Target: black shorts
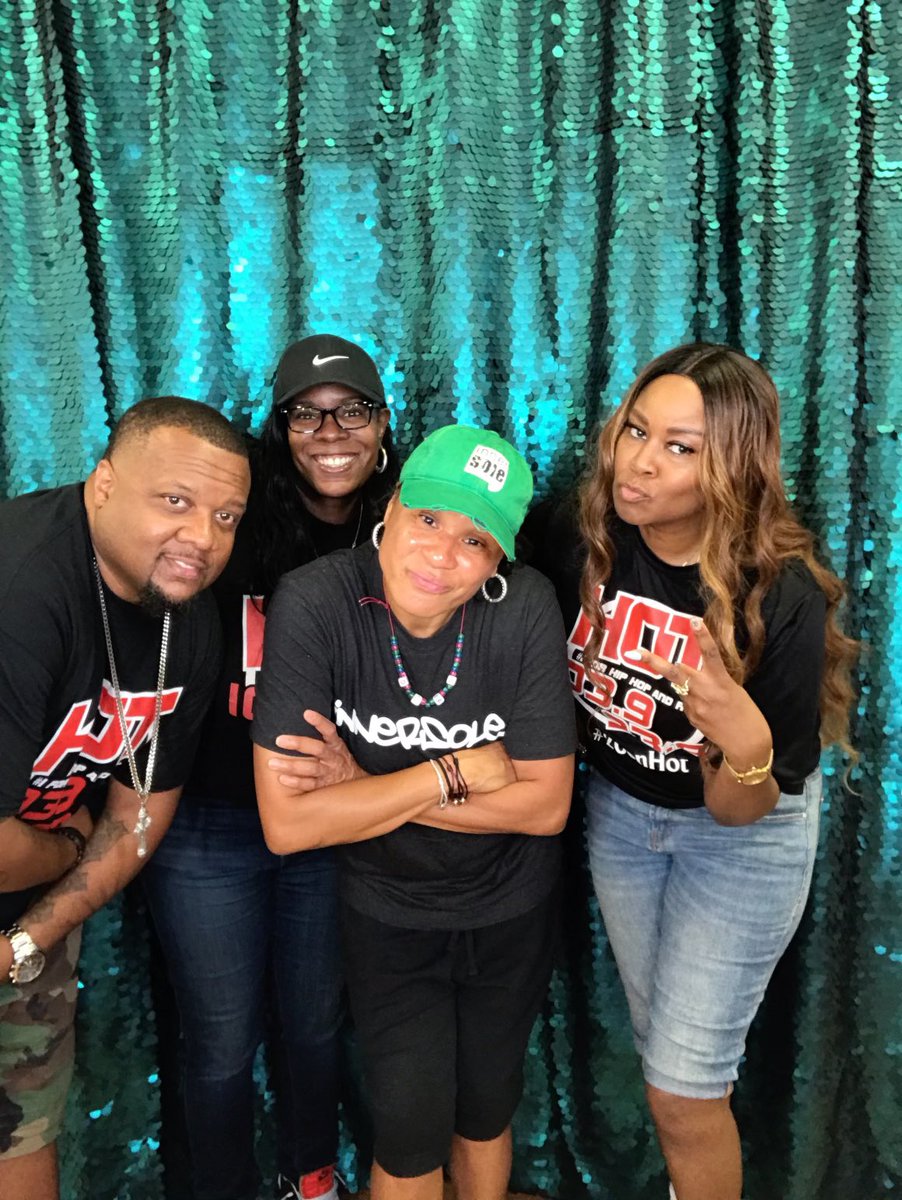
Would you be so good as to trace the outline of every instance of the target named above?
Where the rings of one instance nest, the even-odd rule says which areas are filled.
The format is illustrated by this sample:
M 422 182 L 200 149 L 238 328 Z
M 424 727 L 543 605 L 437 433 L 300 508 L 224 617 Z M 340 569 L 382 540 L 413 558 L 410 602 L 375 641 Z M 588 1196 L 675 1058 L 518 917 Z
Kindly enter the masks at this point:
M 428 1174 L 448 1160 L 453 1134 L 479 1142 L 499 1137 L 509 1125 L 521 1095 L 523 1062 L 532 1026 L 546 996 L 557 939 L 558 898 L 556 893 L 525 914 L 482 929 L 449 932 L 404 929 L 386 924 L 343 905 L 342 932 L 351 1009 L 358 1035 L 374 1124 L 375 1159 L 385 1171 L 400 1178 Z

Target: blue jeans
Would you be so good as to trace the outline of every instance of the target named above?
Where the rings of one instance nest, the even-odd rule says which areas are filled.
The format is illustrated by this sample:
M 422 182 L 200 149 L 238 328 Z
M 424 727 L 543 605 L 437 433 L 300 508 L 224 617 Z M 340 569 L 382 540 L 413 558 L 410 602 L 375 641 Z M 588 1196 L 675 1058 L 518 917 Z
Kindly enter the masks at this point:
M 587 795 L 589 862 L 608 937 L 628 999 L 635 1040 L 647 1082 L 671 1094 L 704 1099 L 723 1097 L 737 1077 L 747 1033 L 775 967 L 799 924 L 809 889 L 817 844 L 821 783 L 819 771 L 808 777 L 803 795 L 781 794 L 774 811 L 752 824 L 735 827 L 719 826 L 705 808 L 670 810 L 630 797 L 593 771 Z
M 265 845 L 257 811 L 205 805 L 183 798 L 172 826 L 142 875 L 147 898 L 166 960 L 181 1018 L 186 1118 L 196 1200 L 241 1200 L 255 1196 L 260 1177 L 254 1155 L 254 1058 L 267 1026 L 276 1092 L 279 1170 L 291 1179 L 336 1161 L 339 1076 L 339 1028 L 342 1012 L 335 861 L 331 850 L 310 851 L 282 857 L 272 854 Z M 273 1021 L 265 1023 L 268 1003 Z

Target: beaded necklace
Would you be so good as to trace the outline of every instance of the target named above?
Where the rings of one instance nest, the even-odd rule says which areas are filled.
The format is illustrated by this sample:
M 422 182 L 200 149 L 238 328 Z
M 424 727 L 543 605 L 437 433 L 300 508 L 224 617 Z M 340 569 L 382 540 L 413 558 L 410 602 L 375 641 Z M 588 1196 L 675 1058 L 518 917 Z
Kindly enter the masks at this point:
M 387 601 L 368 596 L 360 599 L 359 604 L 377 603 L 386 609 L 390 628 L 390 643 L 399 683 L 413 706 L 429 708 L 443 704 L 448 694 L 457 683 L 464 641 L 464 625 L 466 613 L 466 604 L 463 605 L 459 630 L 456 640 L 452 664 L 443 687 L 428 699 L 413 690 L 402 659 L 393 621 L 392 611 Z
M 466 603 L 463 607 L 460 626 L 456 641 L 452 665 L 444 686 L 428 700 L 413 690 L 403 663 L 393 623 L 391 607 L 386 604 L 391 632 L 390 641 L 393 656 L 398 675 L 399 686 L 404 690 L 413 705 L 427 708 L 443 704 L 449 692 L 456 685 L 464 640 L 464 624 L 466 612 Z

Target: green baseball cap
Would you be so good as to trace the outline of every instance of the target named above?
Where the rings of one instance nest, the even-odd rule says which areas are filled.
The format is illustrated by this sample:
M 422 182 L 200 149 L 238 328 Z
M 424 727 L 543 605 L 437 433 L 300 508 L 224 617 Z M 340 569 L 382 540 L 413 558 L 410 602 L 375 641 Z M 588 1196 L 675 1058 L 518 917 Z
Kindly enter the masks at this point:
M 404 464 L 400 477 L 400 500 L 406 507 L 458 512 L 468 517 L 492 536 L 509 559 L 515 558 L 515 539 L 533 494 L 533 482 L 530 468 L 521 454 L 509 443 L 494 432 L 463 425 L 450 425 L 434 431 L 412 453 Z

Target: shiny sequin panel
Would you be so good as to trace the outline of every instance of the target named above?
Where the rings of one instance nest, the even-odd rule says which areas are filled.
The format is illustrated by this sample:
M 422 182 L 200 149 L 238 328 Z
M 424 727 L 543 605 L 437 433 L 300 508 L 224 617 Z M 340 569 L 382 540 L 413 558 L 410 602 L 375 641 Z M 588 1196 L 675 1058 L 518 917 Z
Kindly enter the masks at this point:
M 902 974 L 900 629 L 894 614 L 902 599 L 901 377 L 902 9 L 897 1 L 649 0 L 184 0 L 156 5 L 138 0 L 16 0 L 0 10 L 0 209 L 5 247 L 0 289 L 0 483 L 9 495 L 82 477 L 103 449 L 111 421 L 142 396 L 173 393 L 208 400 L 248 430 L 260 427 L 280 349 L 306 332 L 330 330 L 358 340 L 379 363 L 401 451 L 449 419 L 488 424 L 514 440 L 534 466 L 540 496 L 574 481 L 598 419 L 619 399 L 640 364 L 670 345 L 696 338 L 730 341 L 763 360 L 782 392 L 785 469 L 794 502 L 849 591 L 845 625 L 862 643 L 854 793 L 842 789 L 843 763 L 828 756 L 826 811 L 812 901 L 753 1028 L 735 1104 L 744 1133 L 750 1200 L 869 1200 L 902 1193 Z M 586 876 L 579 813 L 569 839 L 567 918 L 561 966 L 529 1050 L 526 1094 L 516 1122 L 515 1185 L 565 1200 L 652 1200 L 667 1194 L 662 1164 L 648 1121 L 622 993 Z M 84 956 L 79 1059 L 62 1150 L 64 1200 L 152 1200 L 163 1195 L 160 1083 L 142 922 L 119 902 L 92 922 Z M 353 1184 L 366 1175 L 358 1106 L 350 1105 L 341 1164 Z M 261 1088 L 262 1156 L 272 1165 L 271 1099 Z

